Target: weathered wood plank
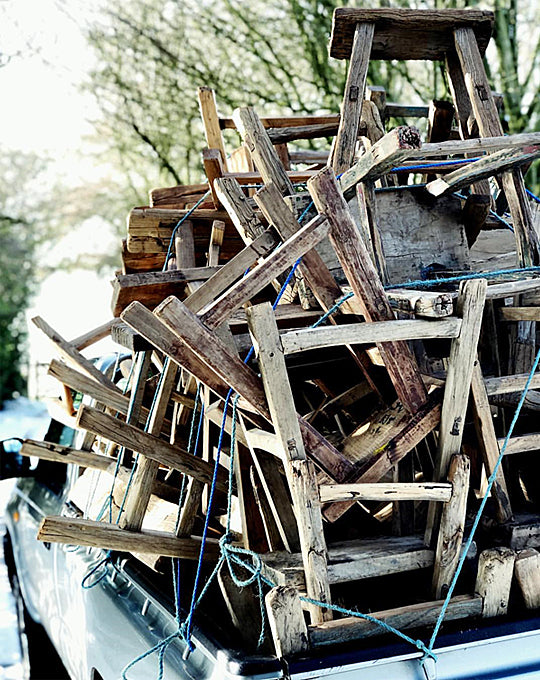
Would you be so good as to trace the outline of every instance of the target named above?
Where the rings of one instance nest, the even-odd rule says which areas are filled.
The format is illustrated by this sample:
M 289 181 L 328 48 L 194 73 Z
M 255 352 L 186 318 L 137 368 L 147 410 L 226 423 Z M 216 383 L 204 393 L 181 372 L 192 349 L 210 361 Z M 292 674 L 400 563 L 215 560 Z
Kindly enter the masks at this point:
M 122 314 L 122 319 L 167 356 L 180 366 L 184 368 L 193 375 L 204 381 L 206 385 L 220 397 L 226 396 L 229 386 L 222 380 L 193 352 L 163 323 L 151 312 L 138 302 L 133 302 Z
M 112 390 L 121 394 L 119 388 L 90 361 L 83 356 L 71 343 L 67 341 L 46 322 L 41 317 L 37 316 L 31 320 L 49 339 L 53 343 L 60 354 L 73 364 L 82 370 L 88 375 L 99 383 Z
M 268 620 L 277 656 L 281 658 L 296 653 L 307 650 L 309 646 L 307 629 L 300 600 L 298 594 L 294 588 L 283 586 L 276 586 L 266 596 L 265 601 Z
M 70 341 L 69 342 L 79 351 L 81 351 L 110 335 L 112 326 L 114 322 L 114 318 L 85 333 Z
M 82 467 L 106 471 L 117 464 L 115 459 L 108 456 L 50 443 L 50 442 L 31 440 L 25 440 L 20 451 L 20 455 L 27 456 L 34 456 L 44 460 L 48 460 L 54 462 L 71 463 Z
M 141 529 L 152 491 L 153 484 L 159 468 L 159 462 L 143 456 L 139 459 L 132 481 L 132 486 L 128 495 L 124 515 L 122 519 L 122 526 L 133 531 L 137 531 Z M 166 410 L 176 383 L 178 368 L 175 363 L 167 358 L 152 405 L 147 423 L 146 431 L 151 435 L 159 436 L 165 420 Z
M 206 325 L 218 326 L 246 301 L 290 266 L 300 257 L 313 248 L 328 235 L 330 227 L 325 219 L 317 217 L 303 227 L 280 248 L 272 253 L 255 267 L 243 278 L 234 284 L 203 311 L 201 318 Z
M 499 136 L 503 134 L 502 127 L 483 65 L 482 59 L 474 31 L 470 28 L 463 27 L 454 30 L 455 47 L 464 76 L 466 86 L 481 136 Z M 512 217 L 520 266 L 529 266 L 539 263 L 540 251 L 540 243 L 534 227 L 530 207 L 526 197 L 523 177 L 519 171 L 502 175 L 502 183 L 509 206 Z
M 118 317 L 125 308 L 132 302 L 136 300 L 151 309 L 158 305 L 162 300 L 171 295 L 184 296 L 188 282 L 205 281 L 218 272 L 220 268 L 207 266 L 158 272 L 149 272 L 125 275 L 117 275 L 113 281 L 113 292 L 111 305 L 114 316 Z
M 270 228 L 265 230 L 225 265 L 224 265 L 199 288 L 186 298 L 185 303 L 188 308 L 194 311 L 199 311 L 210 303 L 236 281 L 261 258 L 269 255 L 279 243 L 279 238 L 274 229 Z
M 501 318 L 506 321 L 540 321 L 540 306 L 530 307 L 517 306 L 515 307 L 503 307 L 498 310 Z
M 437 540 L 432 588 L 434 596 L 438 598 L 446 595 L 451 581 L 454 575 L 460 555 L 465 523 L 467 499 L 469 489 L 470 463 L 468 457 L 463 454 L 455 454 L 451 459 L 448 472 L 448 481 L 452 484 L 453 492 L 451 500 L 443 507 L 440 526 Z
M 253 336 L 269 408 L 275 430 L 281 441 L 285 470 L 296 514 L 308 596 L 320 602 L 331 603 L 331 598 L 327 575 L 327 553 L 314 468 L 307 460 L 305 449 L 287 373 L 284 357 L 279 338 L 279 334 L 271 306 L 267 304 L 254 306 L 247 311 L 250 330 Z M 309 608 L 312 622 L 322 622 L 332 618 L 332 611 L 311 604 Z
M 275 456 L 264 451 L 255 451 L 249 433 L 241 416 L 241 422 L 251 455 L 265 494 L 280 537 L 286 550 L 293 552 L 298 551 L 300 547 L 298 528 L 290 499 L 285 484 L 285 480 L 279 469 L 283 467 L 278 461 Z M 279 455 L 281 451 L 281 444 L 277 441 L 279 448 Z
M 418 154 L 419 158 L 429 158 L 435 156 L 461 154 L 478 154 L 478 153 L 499 151 L 503 149 L 522 148 L 527 146 L 540 144 L 540 132 L 533 132 L 510 135 L 505 135 L 478 137 L 459 140 L 452 140 L 440 142 L 428 142 L 423 144 Z
M 486 294 L 487 283 L 485 279 L 462 281 L 457 304 L 457 313 L 462 319 L 461 335 L 452 341 L 448 366 L 439 432 L 439 441 L 434 476 L 434 480 L 438 481 L 444 478 L 447 473 L 450 459 L 461 450 L 462 439 L 474 365 L 477 355 L 477 347 L 481 327 Z M 439 513 L 435 505 L 431 504 L 429 508 L 426 530 L 426 543 L 432 541 L 432 534 Z
M 392 306 L 401 310 L 414 313 L 417 316 L 431 318 L 441 318 L 450 316 L 453 312 L 453 295 L 446 293 L 401 289 L 387 289 L 386 293 Z
M 156 554 L 191 560 L 198 560 L 201 546 L 201 538 L 193 537 L 180 539 L 164 532 L 145 530 L 138 532 L 129 532 L 121 529 L 118 525 L 84 519 L 51 516 L 43 519 L 38 532 L 38 540 L 46 542 L 88 546 L 120 551 Z M 207 539 L 204 555 L 205 559 L 215 560 L 219 552 L 218 542 L 214 539 Z
M 485 378 L 485 385 L 488 396 L 492 396 L 505 394 L 509 394 L 523 391 L 529 377 L 529 374 L 522 374 L 518 375 L 513 375 L 498 377 Z M 530 389 L 536 389 L 540 388 L 540 374 L 535 374 L 532 379 L 530 385 Z
M 309 640 L 314 647 L 342 643 L 374 636 L 384 634 L 384 629 L 373 623 L 353 616 L 314 626 L 309 626 Z M 444 600 L 438 600 L 425 603 L 420 603 L 378 612 L 370 612 L 370 616 L 386 623 L 400 630 L 433 626 L 437 620 Z M 482 597 L 467 595 L 458 595 L 451 600 L 445 615 L 447 621 L 480 616 L 482 612 Z
M 530 434 L 512 437 L 508 442 L 505 451 L 505 455 L 511 455 L 517 453 L 521 453 L 540 450 L 540 434 L 534 433 Z M 497 440 L 499 448 L 503 445 L 505 438 L 501 438 Z
M 149 458 L 169 467 L 173 468 L 197 479 L 206 484 L 210 484 L 213 476 L 213 466 L 208 463 L 189 454 L 178 446 L 173 446 L 155 436 L 149 434 L 114 417 L 87 406 L 83 406 L 79 409 L 76 426 L 96 433 L 120 445 L 138 452 Z M 225 491 L 228 486 L 225 470 L 219 470 L 217 487 Z
M 540 605 L 540 554 L 537 550 L 530 548 L 517 554 L 515 559 L 514 572 L 523 600 L 527 609 L 537 609 Z
M 471 395 L 475 418 L 476 429 L 484 464 L 488 478 L 493 474 L 500 453 L 485 385 L 480 364 L 477 358 L 474 365 L 471 382 Z M 498 521 L 505 522 L 512 518 L 512 511 L 503 469 L 500 465 L 492 489 L 492 495 L 496 506 Z
M 265 184 L 273 183 L 283 196 L 294 193 L 293 185 L 283 167 L 269 138 L 267 133 L 254 109 L 249 107 L 235 109 L 233 119 L 240 134 L 249 151 L 251 156 L 259 171 Z
M 123 414 L 127 414 L 129 403 L 129 397 L 123 394 L 118 390 L 114 390 L 109 387 L 97 382 L 93 379 L 84 374 L 57 360 L 53 359 L 50 364 L 47 373 L 69 387 L 77 391 L 90 396 L 100 403 Z
M 487 284 L 484 279 L 461 282 L 460 295 L 458 299 L 458 314 L 462 319 L 461 334 L 452 341 L 441 416 L 438 457 L 435 475 L 435 479 L 439 480 L 446 475 L 450 458 L 460 450 L 471 383 L 482 319 Z
M 471 26 L 479 43 L 480 50 L 484 53 L 490 38 L 494 19 L 493 12 L 477 10 L 444 9 L 416 10 L 408 8 L 382 8 L 372 9 L 341 7 L 334 12 L 330 50 L 330 56 L 339 59 L 348 59 L 351 52 L 355 25 L 360 22 L 372 22 L 376 25 L 371 58 L 389 60 L 395 59 L 404 60 L 416 59 L 437 60 L 444 60 L 445 53 L 452 47 L 452 29 L 461 26 Z
M 349 67 L 341 109 L 341 116 L 332 157 L 332 166 L 336 174 L 341 173 L 349 168 L 353 163 L 358 135 L 358 131 L 364 98 L 364 93 L 374 32 L 374 25 L 370 23 L 358 23 L 355 28 Z
M 328 550 L 328 580 L 331 585 L 433 567 L 435 551 L 426 548 L 420 536 L 395 537 L 387 537 L 365 538 L 330 544 Z M 282 585 L 291 585 L 305 593 L 305 581 L 301 553 L 276 552 L 263 556 L 264 571 L 270 579 Z
M 478 181 L 516 168 L 540 157 L 540 145 L 514 149 L 504 149 L 493 153 L 451 173 L 430 182 L 426 186 L 427 191 L 434 196 L 440 196 L 445 193 L 457 191 Z
M 407 320 L 386 321 L 367 323 L 361 323 L 290 331 L 282 335 L 281 339 L 285 354 L 290 354 L 303 351 L 352 344 L 373 344 L 383 342 L 435 338 L 458 338 L 461 326 L 461 319 L 448 317 L 437 321 Z
M 475 588 L 475 592 L 483 598 L 483 604 L 482 617 L 502 616 L 508 613 L 510 590 L 516 556 L 515 551 L 502 547 L 485 550 L 480 554 Z
M 394 320 L 394 314 L 376 271 L 352 218 L 347 205 L 339 189 L 334 175 L 331 169 L 323 169 L 308 184 L 309 190 L 320 213 L 324 214 L 332 226 L 330 237 L 345 273 L 368 322 Z M 383 344 L 379 346 L 385 364 L 399 397 L 407 408 L 414 414 L 426 401 L 426 393 L 417 365 L 407 345 L 403 342 Z
M 312 250 L 304 254 L 299 268 L 316 298 L 325 310 L 329 309 L 341 295 L 341 290 L 328 268 L 316 250 Z M 255 200 L 268 222 L 272 224 L 282 237 L 286 241 L 299 231 L 300 225 L 274 185 L 270 184 L 258 190 L 255 196 Z
M 372 457 L 347 477 L 346 483 L 376 483 L 398 463 L 434 429 L 439 425 L 441 412 L 440 401 L 441 393 L 433 393 L 428 399 L 427 403 L 413 416 L 407 419 L 401 430 L 388 441 L 374 451 Z M 336 503 L 325 508 L 324 515 L 328 521 L 335 521 L 353 505 L 353 501 Z
M 220 122 L 217 110 L 217 106 L 214 91 L 208 87 L 199 87 L 197 91 L 201 116 L 203 123 L 205 137 L 208 148 L 213 149 L 219 149 L 221 160 L 225 168 L 227 162 L 223 139 L 220 126 Z
M 170 297 L 155 309 L 154 315 L 163 322 L 196 354 L 226 383 L 234 387 L 235 391 L 243 397 L 256 408 L 259 413 L 269 418 L 269 413 L 264 392 L 260 381 L 254 372 L 235 355 L 228 348 L 200 319 L 175 297 Z
M 352 500 L 356 501 L 363 500 L 387 501 L 391 502 L 398 501 L 421 500 L 429 501 L 448 502 L 453 494 L 451 484 L 434 482 L 412 483 L 403 482 L 399 483 L 346 484 L 336 485 L 324 484 L 319 487 L 320 499 L 322 503 Z
M 339 180 L 340 187 L 345 196 L 349 196 L 359 182 L 379 177 L 411 156 L 421 148 L 421 139 L 418 131 L 415 127 L 399 126 L 388 133 L 370 148 L 363 153 L 352 167 L 345 169 Z

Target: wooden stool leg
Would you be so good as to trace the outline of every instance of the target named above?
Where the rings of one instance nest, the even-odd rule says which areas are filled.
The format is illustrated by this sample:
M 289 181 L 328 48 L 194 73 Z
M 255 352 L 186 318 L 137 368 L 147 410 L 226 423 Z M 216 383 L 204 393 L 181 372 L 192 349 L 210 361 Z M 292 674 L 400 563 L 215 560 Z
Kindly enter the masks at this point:
M 247 308 L 248 325 L 258 352 L 258 359 L 273 424 L 282 446 L 284 464 L 297 521 L 308 597 L 326 603 L 331 603 L 327 569 L 327 552 L 322 521 L 321 507 L 313 464 L 307 458 L 287 374 L 284 356 L 273 311 L 269 303 Z M 321 623 L 332 619 L 332 611 L 310 604 L 309 609 L 312 623 Z
M 511 585 L 516 555 L 513 550 L 503 547 L 483 551 L 480 555 L 475 590 L 483 599 L 483 617 L 499 616 L 507 613 Z
M 308 630 L 304 618 L 301 603 L 296 589 L 289 586 L 276 586 L 266 596 L 265 600 L 268 618 L 277 656 L 282 657 L 308 649 L 309 645 Z
M 454 31 L 455 45 L 469 98 L 481 135 L 486 137 L 503 135 L 503 132 L 497 110 L 486 75 L 474 32 L 472 28 L 459 28 Z M 540 249 L 539 240 L 534 228 L 531 210 L 526 195 L 521 171 L 502 174 L 502 183 L 513 220 L 520 266 L 538 265 Z
M 341 110 L 341 118 L 334 149 L 332 165 L 336 175 L 352 166 L 353 161 L 363 103 L 365 86 L 374 32 L 374 24 L 358 24 L 356 27 L 344 97 Z
M 481 324 L 487 286 L 486 280 L 479 279 L 461 283 L 458 307 L 462 320 L 460 336 L 452 341 L 439 432 L 439 443 L 434 480 L 438 481 L 446 476 L 451 457 L 460 452 L 461 447 L 466 413 L 474 364 L 477 353 L 477 347 Z M 438 509 L 432 502 L 429 507 L 425 538 L 427 545 L 432 543 L 433 529 L 437 524 Z
M 433 582 L 433 594 L 436 599 L 445 597 L 459 561 L 463 537 L 466 514 L 466 509 L 470 472 L 470 462 L 467 456 L 463 454 L 456 454 L 451 461 L 447 480 L 453 484 L 453 491 L 452 498 L 443 508 L 440 527 L 436 549 Z
M 462 139 L 467 139 L 478 136 L 477 126 L 468 92 L 466 87 L 458 56 L 454 51 L 447 54 L 446 63 L 446 67 L 450 89 L 452 94 L 456 116 L 459 125 L 460 135 Z M 489 179 L 486 179 L 477 181 L 472 187 L 472 193 L 489 196 L 491 204 Z

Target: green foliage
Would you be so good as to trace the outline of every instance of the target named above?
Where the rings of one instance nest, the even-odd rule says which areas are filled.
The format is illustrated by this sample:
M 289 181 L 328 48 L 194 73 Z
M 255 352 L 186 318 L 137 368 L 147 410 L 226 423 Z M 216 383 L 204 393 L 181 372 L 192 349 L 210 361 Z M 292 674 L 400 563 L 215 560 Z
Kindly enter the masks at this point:
M 98 67 L 93 71 L 90 87 L 99 99 L 106 118 L 99 131 L 110 140 L 134 186 L 149 188 L 150 184 L 198 181 L 202 176 L 200 154 L 203 144 L 195 89 L 202 84 L 214 88 L 222 114 L 229 114 L 235 106 L 253 105 L 266 114 L 322 113 L 338 111 L 343 91 L 346 63 L 329 59 L 327 49 L 334 8 L 361 3 L 332 0 L 213 0 L 133 0 L 125 5 L 109 2 L 100 20 L 89 29 L 89 38 L 96 51 Z M 510 131 L 538 130 L 538 62 L 540 52 L 536 33 L 539 12 L 532 0 L 491 0 L 496 15 L 495 50 L 490 51 L 494 84 L 505 96 L 505 113 Z M 440 64 L 373 62 L 369 77 L 370 83 L 386 86 L 389 100 L 423 104 L 432 99 L 449 95 Z M 461 8 L 479 5 L 477 0 L 434 0 L 416 3 L 399 0 L 392 5 L 444 8 Z M 379 0 L 369 6 L 388 6 L 387 0 Z
M 32 156 L 20 153 L 4 152 L 0 155 L 0 175 L 4 178 L 0 190 L 0 391 L 0 406 L 16 392 L 22 393 L 25 389 L 25 381 L 21 374 L 25 354 L 24 347 L 26 336 L 25 311 L 35 278 L 34 255 L 37 242 L 37 208 L 32 199 L 35 194 L 30 189 L 43 168 L 42 163 Z
M 206 85 L 215 89 L 222 114 L 230 114 L 235 106 L 251 104 L 268 113 L 294 114 L 337 110 L 343 89 L 346 64 L 328 59 L 327 52 L 333 8 L 338 4 L 333 0 L 270 0 L 266 2 L 237 2 L 230 0 L 170 2 L 166 0 L 133 0 L 125 7 L 111 4 L 101 23 L 92 27 L 88 37 L 96 51 L 99 66 L 92 75 L 91 88 L 98 98 L 105 115 L 105 123 L 100 125 L 100 134 L 109 136 L 132 177 L 143 164 L 146 182 L 196 182 L 202 175 L 200 156 L 203 138 L 196 95 L 197 86 Z

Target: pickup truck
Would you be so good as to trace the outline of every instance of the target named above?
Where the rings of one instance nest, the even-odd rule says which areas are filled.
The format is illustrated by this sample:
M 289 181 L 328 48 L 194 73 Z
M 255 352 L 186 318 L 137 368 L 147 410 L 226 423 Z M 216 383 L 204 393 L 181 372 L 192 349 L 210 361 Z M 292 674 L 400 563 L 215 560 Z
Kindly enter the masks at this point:
M 36 536 L 39 524 L 46 515 L 81 516 L 81 510 L 68 500 L 70 490 L 79 476 L 78 466 L 40 460 L 33 469 L 14 451 L 3 451 L 0 463 L 1 477 L 18 477 L 6 511 L 5 557 L 15 593 L 20 594 L 26 617 L 43 625 L 71 678 L 78 680 L 119 680 L 125 667 L 177 630 L 171 579 L 152 570 L 128 554 L 114 553 L 104 562 L 105 552 L 99 549 L 38 542 Z M 436 663 L 422 663 L 420 651 L 392 637 L 371 638 L 362 643 L 332 646 L 325 651 L 281 659 L 271 654 L 257 655 L 246 652 L 217 601 L 213 616 L 198 614 L 193 631 L 193 650 L 188 653 L 186 642 L 177 636 L 168 647 L 164 658 L 163 679 L 248 680 L 338 678 L 342 680 L 458 680 L 517 678 L 540 678 L 540 619 L 534 615 L 514 621 L 508 618 L 449 624 L 439 638 Z M 159 678 L 158 654 L 146 656 L 127 670 L 128 680 Z M 76 431 L 52 420 L 46 440 L 65 445 L 76 444 Z M 111 369 L 112 359 L 101 361 L 102 370 Z M 425 640 L 431 632 L 419 630 L 415 636 Z

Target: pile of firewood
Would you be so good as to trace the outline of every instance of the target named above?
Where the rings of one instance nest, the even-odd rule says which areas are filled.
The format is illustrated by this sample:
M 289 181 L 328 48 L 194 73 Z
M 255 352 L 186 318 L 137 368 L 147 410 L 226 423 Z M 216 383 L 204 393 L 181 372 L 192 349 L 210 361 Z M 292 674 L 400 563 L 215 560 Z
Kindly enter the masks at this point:
M 55 344 L 65 361 L 52 360 L 49 371 L 65 386 L 64 409 L 86 435 L 77 449 L 26 441 L 23 453 L 86 467 L 70 495 L 81 516 L 47 517 L 38 538 L 131 553 L 156 572 L 170 568 L 166 557 L 177 557 L 188 581 L 206 535 L 203 571 L 207 578 L 230 545 L 258 553 L 262 566 L 255 575 L 264 588 L 274 644 L 278 655 L 384 633 L 375 622 L 334 612 L 332 604 L 362 611 L 399 629 L 434 625 L 465 548 L 457 590 L 451 594 L 445 620 L 495 616 L 540 605 L 538 574 L 540 526 L 537 456 L 540 434 L 534 434 L 540 377 L 533 376 L 514 437 L 504 440 L 536 354 L 535 321 L 540 320 L 539 240 L 521 168 L 540 155 L 540 134 L 503 135 L 499 114 L 481 62 L 494 22 L 490 12 L 337 9 L 334 19 L 330 56 L 351 60 L 341 115 L 260 118 L 252 108 L 238 108 L 231 118 L 220 118 L 212 90 L 200 88 L 199 97 L 207 147 L 202 153 L 207 183 L 152 190 L 149 207 L 135 207 L 129 215 L 122 270 L 114 279 L 113 322 L 75 341 L 65 341 L 41 319 L 34 320 Z M 387 103 L 382 87 L 365 88 L 369 59 L 428 59 L 445 61 L 454 103 L 434 101 L 427 108 Z M 256 643 L 260 615 L 257 590 L 238 589 L 223 562 L 215 588 L 248 646 Z M 81 355 L 80 350 L 109 332 L 127 354 L 118 360 L 124 387 Z M 484 494 L 490 494 L 474 541 L 463 544 Z M 425 142 L 415 127 L 389 125 L 395 119 L 427 118 Z M 242 144 L 228 155 L 221 130 L 237 130 Z M 73 392 L 94 398 L 94 405 L 73 406 Z M 301 140 L 320 140 L 320 150 L 303 149 Z M 496 212 L 492 191 L 500 189 Z

